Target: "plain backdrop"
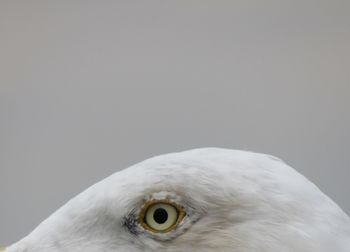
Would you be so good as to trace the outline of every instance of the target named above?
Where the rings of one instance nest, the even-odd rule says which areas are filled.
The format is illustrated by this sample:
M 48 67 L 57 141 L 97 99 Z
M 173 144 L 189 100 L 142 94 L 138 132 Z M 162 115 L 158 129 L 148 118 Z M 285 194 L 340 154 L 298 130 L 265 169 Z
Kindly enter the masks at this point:
M 51 213 L 72 197 L 100 179 L 141 160 L 159 154 L 198 147 L 215 146 L 269 153 L 280 157 L 314 182 L 350 214 L 349 190 L 350 160 L 350 1 L 293 1 L 249 1 L 162 0 L 156 1 L 31 1 L 1 0 L 0 8 L 0 243 L 7 245 L 23 237 Z

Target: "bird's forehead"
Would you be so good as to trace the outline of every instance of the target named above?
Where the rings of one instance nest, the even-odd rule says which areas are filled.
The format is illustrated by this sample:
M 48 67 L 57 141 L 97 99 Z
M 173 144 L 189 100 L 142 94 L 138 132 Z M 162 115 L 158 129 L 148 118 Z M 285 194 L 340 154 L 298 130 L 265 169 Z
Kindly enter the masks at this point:
M 256 205 L 259 200 L 262 201 L 271 196 L 265 192 L 276 190 L 276 187 L 287 187 L 291 180 L 290 176 L 283 175 L 284 173 L 289 174 L 285 169 L 285 165 L 265 155 L 248 152 L 209 148 L 211 149 L 200 149 L 177 153 L 158 156 L 141 162 L 113 175 L 101 184 L 106 185 L 105 192 L 121 206 L 131 205 L 136 203 L 151 194 L 163 191 L 171 192 L 185 197 L 195 203 L 199 201 L 201 205 L 215 203 L 214 207 L 230 207 L 237 202 L 248 205 Z
M 147 186 L 147 184 L 151 184 L 153 186 L 159 185 L 178 186 L 184 186 L 191 182 L 197 181 L 208 182 L 213 181 L 221 176 L 224 176 L 229 170 L 229 166 L 225 167 L 225 160 L 211 160 L 204 156 L 181 154 L 175 154 L 171 155 L 165 155 L 146 160 L 140 163 L 128 168 L 123 171 L 123 176 L 125 181 L 144 185 L 142 186 Z
M 155 157 L 144 161 L 115 174 L 111 178 L 107 179 L 109 185 L 113 187 L 112 191 L 116 193 L 128 191 L 129 198 L 136 199 L 145 195 L 160 191 L 168 191 L 183 195 L 185 194 L 195 198 L 202 197 L 208 198 L 212 196 L 216 198 L 221 196 L 227 198 L 228 194 L 239 193 L 239 190 L 244 188 L 239 185 L 241 180 L 246 176 L 244 171 L 244 165 L 249 165 L 249 160 L 244 152 L 232 152 L 232 151 L 204 149 L 205 150 L 189 151 L 180 153 L 170 154 Z

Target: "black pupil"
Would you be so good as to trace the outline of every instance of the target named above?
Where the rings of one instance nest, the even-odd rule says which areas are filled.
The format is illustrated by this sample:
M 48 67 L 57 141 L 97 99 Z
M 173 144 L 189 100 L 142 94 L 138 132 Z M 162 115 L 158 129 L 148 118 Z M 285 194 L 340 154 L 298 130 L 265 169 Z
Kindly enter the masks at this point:
M 157 208 L 159 209 L 156 209 L 153 215 L 154 220 L 159 224 L 161 224 L 165 223 L 168 219 L 168 214 L 166 210 L 162 208 Z

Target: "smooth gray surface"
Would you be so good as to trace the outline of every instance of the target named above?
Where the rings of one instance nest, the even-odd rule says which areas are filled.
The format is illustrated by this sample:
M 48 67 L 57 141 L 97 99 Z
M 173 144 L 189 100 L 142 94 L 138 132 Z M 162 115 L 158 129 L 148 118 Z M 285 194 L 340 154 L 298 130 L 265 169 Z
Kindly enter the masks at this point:
M 0 1 L 0 179 L 0 243 L 8 244 L 24 236 L 52 212 L 72 197 L 93 183 L 129 165 L 154 155 L 197 147 L 217 146 L 270 153 L 282 158 L 313 181 L 349 213 L 350 113 L 350 1 L 169 1 L 9 1 Z

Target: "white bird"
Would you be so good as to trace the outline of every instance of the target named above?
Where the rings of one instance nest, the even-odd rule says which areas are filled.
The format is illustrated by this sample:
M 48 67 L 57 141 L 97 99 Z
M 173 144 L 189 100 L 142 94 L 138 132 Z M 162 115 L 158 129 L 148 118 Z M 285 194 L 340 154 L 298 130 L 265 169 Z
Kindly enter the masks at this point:
M 70 201 L 42 223 L 24 239 L 5 249 L 6 252 L 166 252 L 327 252 L 350 252 L 350 218 L 330 199 L 313 184 L 278 158 L 268 155 L 249 152 L 214 148 L 204 148 L 154 157 L 117 173 L 94 185 Z

